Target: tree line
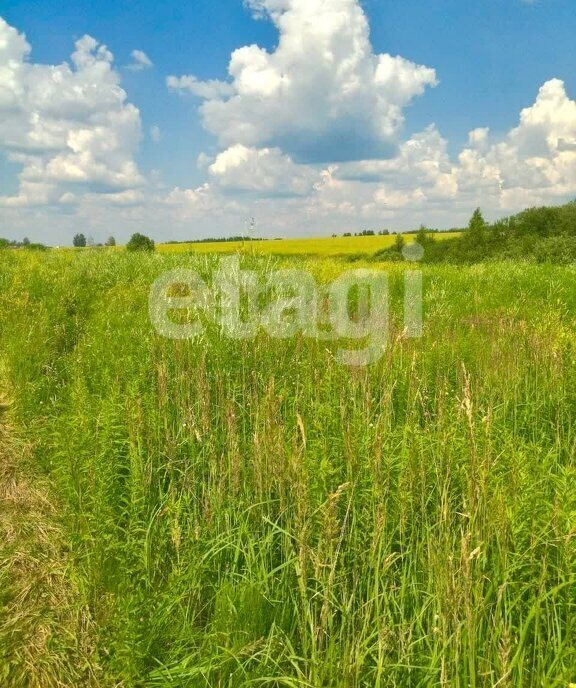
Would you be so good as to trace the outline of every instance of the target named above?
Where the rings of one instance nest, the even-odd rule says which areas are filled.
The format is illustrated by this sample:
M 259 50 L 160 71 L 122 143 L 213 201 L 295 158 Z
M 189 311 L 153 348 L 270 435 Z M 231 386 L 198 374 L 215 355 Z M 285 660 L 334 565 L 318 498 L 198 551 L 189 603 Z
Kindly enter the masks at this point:
M 480 209 L 475 210 L 466 228 L 462 228 L 458 237 L 436 241 L 433 232 L 423 226 L 417 231 L 415 240 L 424 248 L 423 262 L 477 263 L 482 261 L 514 259 L 565 264 L 576 262 L 576 200 L 564 205 L 551 207 L 547 206 L 529 208 L 515 215 L 501 219 L 491 224 L 486 221 Z M 404 237 L 397 234 L 394 246 L 377 252 L 373 257 L 377 260 L 403 260 Z

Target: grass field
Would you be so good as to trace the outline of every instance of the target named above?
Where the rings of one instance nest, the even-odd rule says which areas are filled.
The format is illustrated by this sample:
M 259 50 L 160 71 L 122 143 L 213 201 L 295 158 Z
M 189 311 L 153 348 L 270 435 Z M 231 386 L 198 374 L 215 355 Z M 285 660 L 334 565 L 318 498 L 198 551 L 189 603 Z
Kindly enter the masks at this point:
M 302 239 L 288 239 L 252 242 L 219 242 L 168 244 L 158 245 L 159 252 L 180 253 L 194 252 L 202 254 L 217 253 L 269 254 L 283 256 L 303 256 L 342 257 L 354 255 L 363 256 L 369 256 L 382 249 L 391 247 L 394 243 L 395 236 L 342 237 Z M 439 233 L 434 235 L 438 240 L 457 237 L 459 233 Z M 416 235 L 406 235 L 406 239 L 410 243 Z
M 175 245 L 150 255 L 115 252 L 0 252 L 1 385 L 5 408 L 0 457 L 12 495 L 15 483 L 5 469 L 26 455 L 27 485 L 43 483 L 39 501 L 58 505 L 52 510 L 34 508 L 36 532 L 9 495 L 2 500 L 0 555 L 0 684 L 7 686 L 240 687 L 566 687 L 576 680 L 576 312 L 575 269 L 514 263 L 424 267 L 424 332 L 421 340 L 406 337 L 403 320 L 404 264 L 381 265 L 389 273 L 391 329 L 388 348 L 379 362 L 362 369 L 337 364 L 334 344 L 306 338 L 227 340 L 211 325 L 198 341 L 168 341 L 154 332 L 148 316 L 148 295 L 152 282 L 167 269 L 192 266 L 207 277 L 216 265 L 215 257 L 163 253 L 188 249 Z M 279 266 L 304 268 L 327 283 L 351 265 L 342 260 L 247 256 L 242 264 L 264 274 Z M 344 245 L 372 252 L 387 239 L 338 239 L 329 250 L 344 254 Z M 60 544 L 53 555 L 34 541 L 55 530 Z M 253 244 L 258 251 L 295 245 L 287 241 Z M 39 594 L 38 561 L 46 568 Z M 235 249 L 211 244 L 205 250 Z

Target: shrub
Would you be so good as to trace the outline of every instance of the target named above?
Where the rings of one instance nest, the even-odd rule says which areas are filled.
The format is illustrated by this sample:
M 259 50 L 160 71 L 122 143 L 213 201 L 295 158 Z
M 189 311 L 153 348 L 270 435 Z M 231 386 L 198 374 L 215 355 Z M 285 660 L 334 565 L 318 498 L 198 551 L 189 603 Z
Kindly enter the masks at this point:
M 30 243 L 23 245 L 23 248 L 27 250 L 36 251 L 47 251 L 49 247 L 41 243 L 34 243 L 30 242 Z
M 142 251 L 151 252 L 155 250 L 155 244 L 153 240 L 140 233 L 136 233 L 132 235 L 132 236 L 126 247 L 128 251 L 134 252 L 135 251 Z
M 534 247 L 534 255 L 536 262 L 541 263 L 569 264 L 576 263 L 576 237 L 572 236 L 559 236 L 548 238 L 537 242 Z
M 401 253 L 404 248 L 406 244 L 406 243 L 405 239 L 403 235 L 399 233 L 397 233 L 395 237 L 394 250 L 399 253 Z
M 379 262 L 398 262 L 403 260 L 403 255 L 392 247 L 380 249 L 373 255 L 372 260 Z

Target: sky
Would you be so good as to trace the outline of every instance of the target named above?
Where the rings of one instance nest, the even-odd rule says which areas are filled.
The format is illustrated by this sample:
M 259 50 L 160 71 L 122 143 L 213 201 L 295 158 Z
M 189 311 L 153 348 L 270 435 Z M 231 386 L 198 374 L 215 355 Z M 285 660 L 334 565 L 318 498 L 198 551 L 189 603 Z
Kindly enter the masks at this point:
M 560 203 L 576 198 L 576 18 L 573 0 L 393 0 L 197 0 L 193 2 L 108 0 L 44 1 L 3 0 L 0 10 L 0 236 L 65 246 L 78 231 L 101 243 L 111 235 L 124 242 L 137 230 L 161 241 L 244 234 L 253 217 L 257 237 L 319 236 L 365 229 L 403 231 L 424 225 L 437 228 L 462 227 L 478 205 L 491 220 L 534 205 Z

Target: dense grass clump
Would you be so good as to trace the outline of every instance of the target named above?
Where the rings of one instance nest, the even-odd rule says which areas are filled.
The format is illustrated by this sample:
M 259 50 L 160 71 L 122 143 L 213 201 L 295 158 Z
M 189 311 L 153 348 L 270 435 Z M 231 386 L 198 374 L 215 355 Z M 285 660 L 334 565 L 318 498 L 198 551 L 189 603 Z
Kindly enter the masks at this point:
M 75 587 L 74 603 L 89 613 L 94 656 L 86 685 L 213 687 L 251 686 L 390 686 L 565 686 L 576 679 L 576 443 L 575 269 L 509 264 L 470 267 L 432 266 L 424 268 L 424 333 L 422 339 L 407 338 L 403 323 L 404 264 L 387 265 L 392 297 L 390 342 L 381 362 L 353 370 L 335 362 L 334 345 L 301 338 L 226 341 L 211 324 L 197 341 L 169 341 L 154 333 L 148 317 L 148 293 L 153 280 L 167 269 L 192 265 L 207 277 L 215 268 L 215 257 L 87 252 L 1 255 L 1 351 L 14 428 L 57 493 L 70 554 L 69 576 Z M 320 283 L 332 279 L 347 266 L 337 260 L 288 260 L 283 265 L 309 268 Z M 243 262 L 264 273 L 279 265 L 276 259 L 245 256 Z M 16 641 L 9 629 L 0 629 L 4 657 Z M 62 662 L 61 685 L 77 685 Z

